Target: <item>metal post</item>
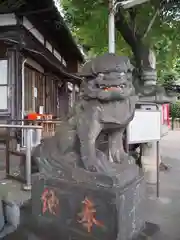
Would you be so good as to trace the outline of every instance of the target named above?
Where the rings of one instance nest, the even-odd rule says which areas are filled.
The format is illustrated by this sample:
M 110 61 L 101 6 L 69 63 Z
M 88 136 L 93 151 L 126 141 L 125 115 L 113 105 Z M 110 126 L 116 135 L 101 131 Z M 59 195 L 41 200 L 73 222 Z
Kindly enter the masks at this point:
M 26 136 L 26 161 L 25 166 L 26 166 L 25 170 L 26 169 L 25 173 L 26 179 L 26 183 L 23 187 L 23 189 L 28 191 L 31 190 L 31 145 L 32 137 L 31 139 L 32 133 L 31 135 L 32 131 L 31 129 L 27 129 Z
M 25 105 L 25 64 L 27 60 L 28 59 L 25 59 L 22 64 L 22 74 L 21 72 L 22 76 L 22 104 L 21 102 L 22 106 L 21 113 L 21 118 L 24 119 Z M 21 137 L 22 135 L 21 140 L 21 147 L 24 147 L 24 129 L 21 129 Z M 24 121 L 21 122 L 22 126 L 24 125 Z
M 115 0 L 109 0 L 109 13 L 108 30 L 108 43 L 109 53 L 115 53 L 115 18 L 114 14 L 115 14 L 114 10 Z M 112 162 L 113 162 L 113 160 L 110 150 L 110 149 L 109 147 L 108 153 L 109 157 L 109 161 Z M 109 146 L 111 139 L 110 141 L 111 136 L 109 136 Z
M 159 160 L 160 154 L 159 145 L 159 141 L 157 141 L 157 159 L 156 163 L 158 164 L 156 164 L 157 170 L 157 190 L 156 188 L 157 192 L 156 190 L 157 196 L 158 199 L 159 197 L 159 166 L 160 158 Z
M 10 157 L 9 150 L 10 146 L 9 148 L 10 142 L 10 130 L 9 129 L 5 129 L 7 130 L 6 145 L 6 177 L 8 177 L 10 173 Z
M 115 4 L 115 0 L 109 0 L 109 22 L 108 27 L 109 43 L 109 53 L 115 53 L 115 13 L 114 8 Z
M 156 146 L 157 153 L 156 151 L 157 156 L 155 157 L 157 157 L 156 164 L 157 162 L 156 166 L 157 170 L 156 168 L 157 174 L 157 187 L 156 189 L 157 191 L 156 190 L 157 198 L 159 198 L 159 183 L 160 185 L 159 178 L 159 168 L 160 158 L 159 160 L 160 156 L 159 141 L 157 141 L 157 148 Z M 159 106 L 160 105 L 156 104 L 156 109 L 159 110 Z M 157 101 L 157 97 L 156 95 L 156 99 Z

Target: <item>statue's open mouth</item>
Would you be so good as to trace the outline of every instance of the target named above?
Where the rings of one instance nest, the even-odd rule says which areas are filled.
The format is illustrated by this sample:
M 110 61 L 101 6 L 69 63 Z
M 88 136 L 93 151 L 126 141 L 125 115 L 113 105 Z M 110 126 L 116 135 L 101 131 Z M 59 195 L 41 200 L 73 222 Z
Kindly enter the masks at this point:
M 109 86 L 105 85 L 100 85 L 99 87 L 100 89 L 108 91 L 109 90 L 120 90 L 125 88 L 126 86 L 126 84 L 121 84 L 119 85 L 113 85 Z

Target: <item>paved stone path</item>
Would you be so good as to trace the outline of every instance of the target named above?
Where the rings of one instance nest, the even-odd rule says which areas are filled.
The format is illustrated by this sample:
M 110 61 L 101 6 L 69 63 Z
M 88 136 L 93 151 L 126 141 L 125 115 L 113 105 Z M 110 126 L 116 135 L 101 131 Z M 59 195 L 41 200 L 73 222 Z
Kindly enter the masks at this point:
M 162 172 L 160 175 L 160 198 L 157 200 L 156 195 L 155 187 L 148 187 L 148 199 L 146 203 L 147 210 L 146 213 L 146 219 L 151 222 L 159 224 L 161 230 L 152 240 L 180 240 L 180 131 L 170 131 L 168 135 L 163 138 L 161 142 L 161 153 L 163 162 L 167 164 L 171 167 L 169 172 Z

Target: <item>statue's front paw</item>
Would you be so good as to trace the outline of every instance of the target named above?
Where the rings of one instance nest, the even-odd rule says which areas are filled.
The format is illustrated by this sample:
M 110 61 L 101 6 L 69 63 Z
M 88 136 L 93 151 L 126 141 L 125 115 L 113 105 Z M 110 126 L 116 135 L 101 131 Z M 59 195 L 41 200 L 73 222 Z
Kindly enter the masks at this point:
M 129 155 L 127 153 L 123 152 L 117 152 L 114 157 L 113 160 L 114 158 L 114 162 L 118 163 L 122 163 L 124 161 L 128 161 L 129 157 Z
M 113 157 L 113 161 L 116 163 L 121 163 L 121 159 L 120 152 L 116 152 L 116 153 Z

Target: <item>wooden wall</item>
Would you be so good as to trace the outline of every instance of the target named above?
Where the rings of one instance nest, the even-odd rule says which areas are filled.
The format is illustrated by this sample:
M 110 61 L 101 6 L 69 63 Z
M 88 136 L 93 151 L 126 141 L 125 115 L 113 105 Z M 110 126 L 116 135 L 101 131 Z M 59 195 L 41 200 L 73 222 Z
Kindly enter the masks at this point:
M 49 114 L 51 114 L 55 116 L 57 116 L 57 82 L 54 78 L 50 76 L 46 76 L 45 81 L 45 91 L 46 97 L 45 108 L 45 112 Z
M 35 71 L 35 81 L 34 86 L 37 90 L 37 98 L 35 100 L 35 109 L 36 111 L 39 107 L 40 106 L 45 106 L 45 77 L 42 73 Z
M 39 72 L 31 67 L 27 65 L 25 67 L 25 111 L 26 113 L 30 111 L 37 111 L 39 107 L 40 106 L 44 106 L 44 113 L 48 114 L 52 114 L 53 116 L 60 117 L 67 113 L 66 108 L 66 103 L 68 100 L 66 92 L 66 88 L 64 84 L 62 84 L 61 80 L 59 80 L 55 77 L 47 75 L 44 74 Z M 34 97 L 34 88 L 38 89 L 37 90 L 37 98 Z
M 27 65 L 25 67 L 25 94 L 24 92 L 25 100 L 25 112 L 33 111 L 37 111 L 39 106 L 45 106 L 45 77 L 43 73 L 39 72 L 31 67 Z M 34 88 L 35 89 L 37 90 L 37 96 L 36 96 Z

